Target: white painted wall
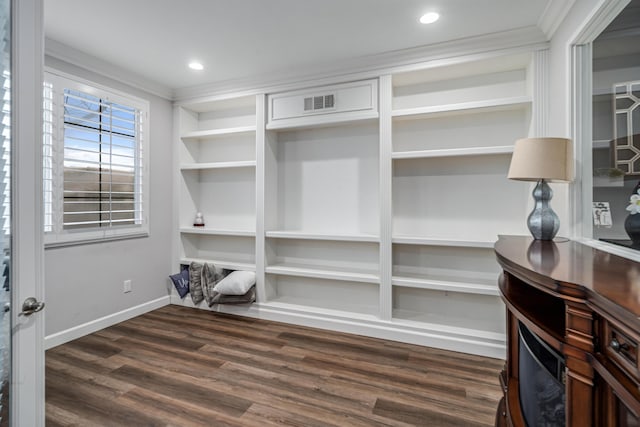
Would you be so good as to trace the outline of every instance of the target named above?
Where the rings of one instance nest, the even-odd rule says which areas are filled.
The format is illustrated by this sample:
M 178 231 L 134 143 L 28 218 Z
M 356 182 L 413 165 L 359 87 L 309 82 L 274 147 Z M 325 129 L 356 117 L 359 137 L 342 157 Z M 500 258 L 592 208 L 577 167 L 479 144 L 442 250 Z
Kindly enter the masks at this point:
M 150 236 L 143 238 L 50 249 L 45 250 L 45 264 L 46 336 L 58 333 L 168 295 L 172 262 L 171 256 L 172 202 L 172 105 L 169 101 L 125 85 L 121 83 L 48 56 L 44 59 L 46 66 L 149 100 L 150 104 L 150 144 L 149 148 L 150 194 Z M 123 294 L 123 280 L 132 280 L 132 292 Z
M 550 99 L 548 115 L 549 122 L 548 129 L 548 136 L 572 137 L 571 124 L 571 99 L 572 95 L 571 64 L 571 46 L 578 33 L 584 26 L 597 7 L 601 4 L 603 0 L 577 0 L 553 36 L 550 45 L 549 64 L 550 68 L 549 81 L 549 93 Z M 554 191 L 553 207 L 560 217 L 561 227 L 558 235 L 570 237 L 577 237 L 572 235 L 573 218 L 571 212 L 571 204 L 569 190 L 569 185 L 580 185 L 579 181 L 571 184 L 552 184 Z M 577 158 L 576 168 L 581 168 L 581 161 Z

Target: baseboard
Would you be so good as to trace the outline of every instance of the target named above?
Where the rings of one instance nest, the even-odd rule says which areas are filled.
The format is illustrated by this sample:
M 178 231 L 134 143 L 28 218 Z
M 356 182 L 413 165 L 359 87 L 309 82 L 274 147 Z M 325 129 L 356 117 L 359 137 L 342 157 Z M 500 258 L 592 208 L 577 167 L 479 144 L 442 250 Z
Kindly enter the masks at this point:
M 459 352 L 500 359 L 504 359 L 506 355 L 506 337 L 502 334 L 487 334 L 483 337 L 461 329 L 423 325 L 413 325 L 400 322 L 353 318 L 317 311 L 310 307 L 305 310 L 293 308 L 271 306 L 267 304 L 256 303 L 249 305 L 218 305 L 213 308 L 209 308 L 203 303 L 198 306 L 194 305 L 189 297 L 181 299 L 176 295 L 171 295 L 171 304 L 256 318 L 360 335 Z
M 170 304 L 170 296 L 165 296 L 118 312 L 57 333 L 45 337 L 45 350 L 49 349 L 116 324 Z

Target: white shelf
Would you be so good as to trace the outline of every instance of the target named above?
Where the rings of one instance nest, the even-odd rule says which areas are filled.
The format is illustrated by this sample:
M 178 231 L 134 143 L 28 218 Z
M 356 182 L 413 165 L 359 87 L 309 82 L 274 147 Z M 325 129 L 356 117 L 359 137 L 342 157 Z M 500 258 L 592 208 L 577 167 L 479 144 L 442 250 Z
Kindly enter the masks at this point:
M 209 235 L 233 236 L 246 237 L 253 237 L 256 235 L 255 231 L 247 230 L 240 230 L 218 229 L 190 227 L 180 227 L 180 233 L 188 234 Z
M 611 147 L 611 141 L 609 140 L 594 140 L 592 143 L 592 148 L 595 149 L 610 149 Z
M 339 271 L 327 268 L 319 268 L 318 266 L 296 265 L 277 264 L 266 268 L 266 273 L 272 274 L 292 276 L 305 277 L 345 281 L 350 281 L 379 284 L 380 280 L 379 275 L 371 272 L 355 271 Z
M 195 131 L 188 132 L 182 135 L 181 138 L 183 141 L 203 139 L 212 138 L 219 136 L 234 134 L 247 133 L 256 132 L 256 126 L 237 126 L 239 127 L 234 127 L 218 129 L 214 129 Z
M 286 297 L 276 297 L 273 299 L 258 305 L 262 308 L 280 309 L 294 312 L 298 312 L 306 317 L 312 315 L 334 318 L 343 319 L 367 321 L 380 321 L 376 313 L 377 310 L 373 308 L 366 310 L 371 312 L 371 314 L 351 311 L 322 308 L 308 305 L 308 301 L 302 298 Z
M 497 276 L 491 281 L 480 279 L 476 279 L 472 282 L 465 282 L 466 278 L 460 278 L 460 281 L 450 280 L 443 280 L 424 277 L 424 278 L 401 276 L 392 276 L 392 283 L 394 286 L 409 287 L 421 289 L 439 290 L 443 291 L 476 294 L 498 296 L 499 294 L 497 283 Z
M 180 259 L 180 264 L 188 265 L 192 262 L 201 263 L 210 263 L 214 264 L 219 267 L 226 269 L 233 270 L 240 270 L 255 271 L 256 269 L 255 264 L 247 263 L 216 259 L 190 258 L 186 257 Z
M 398 235 L 393 237 L 391 241 L 395 244 L 404 244 L 415 245 L 436 246 L 463 247 L 482 248 L 493 248 L 496 241 L 484 240 L 469 240 L 447 239 L 429 238 L 425 237 L 411 236 Z
M 451 104 L 398 109 L 392 111 L 392 116 L 397 118 L 412 119 L 418 119 L 438 115 L 438 116 L 452 114 L 469 113 L 473 113 L 490 110 L 494 111 L 504 109 L 519 109 L 524 108 L 531 104 L 532 100 L 530 96 L 518 96 L 512 97 Z
M 299 118 L 285 119 L 267 124 L 266 130 L 294 130 L 299 129 L 314 128 L 344 124 L 357 123 L 367 121 L 377 120 L 379 117 L 378 111 L 357 111 L 333 115 L 332 114 L 318 115 Z
M 448 334 L 460 336 L 473 337 L 482 340 L 488 340 L 498 342 L 504 342 L 505 338 L 505 334 L 498 332 L 493 332 L 482 329 L 483 325 L 478 324 L 476 328 L 472 328 L 463 326 L 456 326 L 453 319 L 449 320 L 442 316 L 432 316 L 421 313 L 404 310 L 393 309 L 394 317 L 393 315 L 392 324 L 418 330 L 427 329 L 444 334 Z M 450 326 L 453 322 L 454 326 Z
M 203 170 L 218 169 L 237 168 L 256 167 L 256 161 L 254 160 L 252 161 L 242 161 L 220 162 L 198 163 L 187 163 L 181 164 L 180 169 L 183 170 Z
M 355 234 L 351 235 L 335 234 L 328 234 L 310 233 L 298 231 L 266 231 L 266 237 L 273 238 L 289 239 L 312 240 L 339 241 L 368 242 L 378 243 L 380 240 L 379 236 L 367 234 Z
M 433 314 L 409 310 L 397 309 L 393 309 L 393 319 L 394 323 L 401 322 L 407 322 L 408 324 L 419 325 L 424 328 L 429 327 L 435 329 L 447 330 L 448 328 L 452 332 L 471 336 L 493 338 L 493 339 L 500 338 L 504 339 L 504 335 L 492 330 L 496 325 L 492 320 L 486 321 L 478 319 L 470 319 L 463 316 L 457 318 L 452 312 L 445 315 L 439 314 Z
M 506 154 L 513 153 L 513 145 L 507 146 L 474 147 L 468 148 L 441 149 L 427 150 L 405 151 L 392 152 L 392 159 L 408 159 L 425 158 L 444 157 L 467 156 Z

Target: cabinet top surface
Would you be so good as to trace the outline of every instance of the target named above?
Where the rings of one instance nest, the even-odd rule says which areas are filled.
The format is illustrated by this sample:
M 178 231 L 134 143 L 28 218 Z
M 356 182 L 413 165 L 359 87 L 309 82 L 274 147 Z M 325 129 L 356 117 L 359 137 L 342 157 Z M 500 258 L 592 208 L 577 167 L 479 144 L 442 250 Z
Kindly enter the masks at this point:
M 611 254 L 574 241 L 557 242 L 536 240 L 527 236 L 500 236 L 494 247 L 498 261 L 505 270 L 536 286 L 557 294 L 567 299 L 585 300 L 609 312 L 614 312 L 628 319 L 638 320 L 640 316 L 640 263 Z

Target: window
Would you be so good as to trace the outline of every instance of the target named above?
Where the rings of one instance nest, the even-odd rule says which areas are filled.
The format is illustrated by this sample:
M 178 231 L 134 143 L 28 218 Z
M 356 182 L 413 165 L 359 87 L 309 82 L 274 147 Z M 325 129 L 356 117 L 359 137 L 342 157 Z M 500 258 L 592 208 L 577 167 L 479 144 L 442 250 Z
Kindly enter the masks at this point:
M 147 176 L 145 164 L 148 102 L 88 83 L 76 81 L 68 77 L 46 72 L 44 87 L 44 113 L 43 168 L 45 243 L 51 245 L 139 236 L 147 233 Z

